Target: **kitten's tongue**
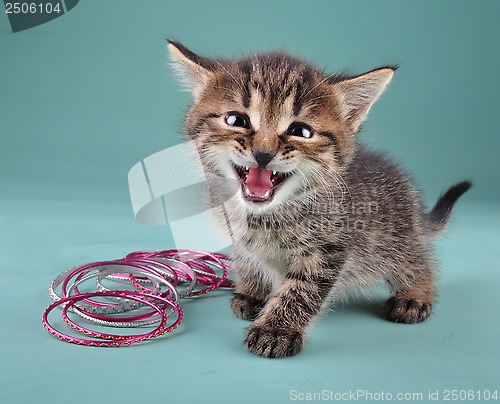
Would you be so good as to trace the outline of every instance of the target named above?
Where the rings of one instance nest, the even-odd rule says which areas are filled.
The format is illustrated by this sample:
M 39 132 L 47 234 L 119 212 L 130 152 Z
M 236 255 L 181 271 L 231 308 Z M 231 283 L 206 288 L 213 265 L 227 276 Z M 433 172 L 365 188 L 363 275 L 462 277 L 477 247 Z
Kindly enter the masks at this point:
M 271 191 L 273 184 L 271 180 L 272 171 L 271 170 L 256 168 L 250 168 L 245 183 L 245 191 L 246 196 L 253 197 L 261 199 L 267 199 L 271 195 Z

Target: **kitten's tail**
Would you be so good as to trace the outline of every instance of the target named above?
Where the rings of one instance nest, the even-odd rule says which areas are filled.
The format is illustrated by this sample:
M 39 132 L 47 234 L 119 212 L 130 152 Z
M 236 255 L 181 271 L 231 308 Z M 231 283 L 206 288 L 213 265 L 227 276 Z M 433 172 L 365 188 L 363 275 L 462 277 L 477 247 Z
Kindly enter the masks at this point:
M 433 233 L 436 234 L 443 230 L 449 218 L 453 206 L 460 196 L 461 196 L 472 187 L 472 182 L 468 181 L 463 181 L 454 185 L 440 197 L 433 209 L 425 215 L 429 226 L 429 230 Z

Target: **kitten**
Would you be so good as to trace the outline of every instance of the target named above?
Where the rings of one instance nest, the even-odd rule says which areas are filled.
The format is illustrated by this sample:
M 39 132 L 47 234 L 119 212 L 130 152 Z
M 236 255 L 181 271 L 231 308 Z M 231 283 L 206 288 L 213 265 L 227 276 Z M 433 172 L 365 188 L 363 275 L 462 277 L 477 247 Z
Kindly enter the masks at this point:
M 255 320 L 249 328 L 245 343 L 251 352 L 266 357 L 282 357 L 294 355 L 301 351 L 307 326 L 331 300 L 340 299 L 350 290 L 369 287 L 382 278 L 394 293 L 385 306 L 385 317 L 391 321 L 410 324 L 421 322 L 429 317 L 436 292 L 436 265 L 432 256 L 432 239 L 444 228 L 454 202 L 472 186 L 468 180 L 453 186 L 441 197 L 431 212 L 425 212 L 416 190 L 405 173 L 395 164 L 380 154 L 368 151 L 356 142 L 356 136 L 371 107 L 387 86 L 396 70 L 392 67 L 383 67 L 358 76 L 328 75 L 307 63 L 285 53 L 271 53 L 252 56 L 241 60 L 216 60 L 198 56 L 179 43 L 169 41 L 169 49 L 175 66 L 194 95 L 194 103 L 187 112 L 185 127 L 188 136 L 196 142 L 205 171 L 211 174 L 212 203 L 217 206 L 225 202 L 234 239 L 232 258 L 236 267 L 234 296 L 231 305 L 235 314 L 242 319 Z M 234 183 L 238 185 L 236 198 L 230 199 L 235 192 Z

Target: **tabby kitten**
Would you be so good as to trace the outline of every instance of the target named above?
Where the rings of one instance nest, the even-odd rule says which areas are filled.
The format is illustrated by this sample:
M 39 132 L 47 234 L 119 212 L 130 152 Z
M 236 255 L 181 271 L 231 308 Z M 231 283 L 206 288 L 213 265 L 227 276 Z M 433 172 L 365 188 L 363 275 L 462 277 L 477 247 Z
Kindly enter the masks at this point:
M 394 293 L 385 306 L 385 317 L 391 321 L 410 324 L 421 322 L 429 317 L 436 292 L 436 265 L 432 256 L 432 239 L 444 228 L 454 203 L 472 185 L 468 180 L 453 186 L 441 197 L 431 212 L 425 212 L 416 190 L 405 173 L 395 164 L 381 155 L 367 150 L 356 142 L 356 136 L 372 105 L 386 88 L 395 71 L 395 67 L 383 67 L 358 76 L 328 75 L 307 63 L 285 53 L 262 54 L 239 60 L 216 60 L 198 56 L 179 43 L 169 42 L 169 49 L 176 68 L 194 96 L 194 103 L 187 112 L 185 127 L 188 137 L 196 142 L 204 168 L 210 174 L 211 202 L 215 207 L 225 203 L 228 218 L 220 217 L 222 226 L 228 219 L 234 240 L 232 258 L 236 267 L 234 296 L 231 305 L 235 314 L 242 319 L 254 320 L 244 342 L 251 352 L 266 357 L 287 357 L 301 352 L 307 326 L 330 301 L 344 297 L 349 290 L 369 287 L 382 278 Z

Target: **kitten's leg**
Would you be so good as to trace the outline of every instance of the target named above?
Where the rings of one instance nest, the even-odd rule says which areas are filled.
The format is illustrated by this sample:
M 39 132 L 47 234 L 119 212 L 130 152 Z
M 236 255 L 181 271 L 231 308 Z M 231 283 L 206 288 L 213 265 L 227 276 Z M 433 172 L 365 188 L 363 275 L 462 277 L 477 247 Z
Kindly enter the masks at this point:
M 404 273 L 399 273 L 387 281 L 395 292 L 394 296 L 387 300 L 384 312 L 384 316 L 387 320 L 399 323 L 412 324 L 418 323 L 424 321 L 431 315 L 432 309 L 432 303 L 435 297 L 435 282 L 431 264 L 421 259 L 419 263 L 415 262 L 411 268 L 406 269 Z
M 314 253 L 306 257 L 298 259 L 291 265 L 279 290 L 268 302 L 254 323 L 249 329 L 245 342 L 250 351 L 261 356 L 273 358 L 291 356 L 301 352 L 304 334 L 307 326 L 320 311 L 328 295 L 336 280 L 343 261 L 343 252 L 338 256 L 325 256 L 319 253 Z
M 234 281 L 235 285 L 234 295 L 231 303 L 231 307 L 235 315 L 244 320 L 254 320 L 258 315 L 264 306 L 271 290 L 270 282 L 263 278 L 261 273 L 258 269 L 247 263 L 236 260 L 234 262 L 236 268 Z

